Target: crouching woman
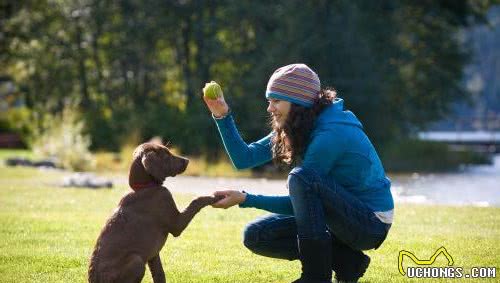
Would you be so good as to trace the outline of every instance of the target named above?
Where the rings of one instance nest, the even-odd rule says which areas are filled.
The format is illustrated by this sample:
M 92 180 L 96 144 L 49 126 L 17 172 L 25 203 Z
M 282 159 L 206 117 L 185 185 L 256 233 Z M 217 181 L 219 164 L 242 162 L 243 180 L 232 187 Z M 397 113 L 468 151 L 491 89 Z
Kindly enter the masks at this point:
M 244 191 L 233 190 L 217 191 L 215 195 L 226 196 L 213 207 L 227 208 L 234 205 L 262 209 L 273 213 L 248 224 L 244 233 L 244 245 L 254 253 L 269 257 L 292 260 L 299 259 L 302 265 L 302 275 L 294 282 L 332 282 L 332 269 L 338 281 L 356 282 L 365 272 L 371 259 L 361 251 L 378 248 L 385 239 L 392 223 L 394 206 L 390 188 L 390 180 L 386 177 L 383 167 L 375 149 L 366 135 L 360 122 L 352 112 L 344 110 L 343 99 L 337 98 L 335 90 L 321 89 L 319 76 L 305 64 L 292 64 L 277 69 L 269 80 L 266 91 L 268 103 L 267 112 L 271 115 L 272 132 L 258 141 L 248 144 L 243 141 L 238 132 L 228 106 L 222 96 L 214 100 L 204 99 L 215 120 L 226 150 L 234 165 L 239 169 L 255 167 L 272 160 L 288 164 L 293 169 L 289 172 L 287 183 L 289 196 L 254 195 Z

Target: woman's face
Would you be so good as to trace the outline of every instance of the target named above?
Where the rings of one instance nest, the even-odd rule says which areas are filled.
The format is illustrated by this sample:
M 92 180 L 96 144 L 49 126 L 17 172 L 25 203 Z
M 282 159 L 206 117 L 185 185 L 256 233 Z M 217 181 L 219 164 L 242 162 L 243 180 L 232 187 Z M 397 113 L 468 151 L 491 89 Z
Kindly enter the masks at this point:
M 291 103 L 287 101 L 274 99 L 270 98 L 268 101 L 269 104 L 267 110 L 271 115 L 273 121 L 273 125 L 277 126 L 279 128 L 283 127 L 290 111 L 291 107 Z

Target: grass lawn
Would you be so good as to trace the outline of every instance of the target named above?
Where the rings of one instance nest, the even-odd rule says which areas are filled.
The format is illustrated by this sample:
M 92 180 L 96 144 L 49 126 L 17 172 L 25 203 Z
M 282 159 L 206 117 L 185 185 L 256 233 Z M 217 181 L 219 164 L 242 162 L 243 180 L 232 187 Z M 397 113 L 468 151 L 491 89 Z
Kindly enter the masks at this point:
M 129 189 L 121 187 L 110 190 L 95 190 L 60 188 L 56 186 L 63 173 L 55 171 L 43 171 L 27 168 L 7 168 L 0 164 L 0 282 L 85 282 L 89 257 L 96 239 L 101 228 L 121 197 Z M 439 247 L 444 246 L 453 257 L 456 266 L 462 266 L 467 273 L 472 266 L 486 266 L 500 268 L 500 208 L 452 207 L 398 204 L 395 223 L 384 245 L 378 250 L 368 252 L 373 261 L 362 282 L 447 282 L 447 279 L 407 279 L 398 273 L 398 253 L 402 249 L 414 252 L 417 257 L 428 259 Z M 241 233 L 245 223 L 266 212 L 256 210 L 233 208 L 224 211 L 208 207 L 197 216 L 180 238 L 169 237 L 161 255 L 168 282 L 290 282 L 299 275 L 300 266 L 298 261 L 291 262 L 266 258 L 252 254 L 241 243 Z M 194 196 L 186 195 L 174 195 L 178 204 L 182 208 Z M 438 257 L 435 266 L 445 266 L 445 257 Z M 491 282 L 499 279 L 477 279 L 473 282 Z M 449 282 L 472 282 L 468 280 L 448 279 Z M 148 270 L 144 282 L 152 282 Z M 405 267 L 411 265 L 409 259 L 405 258 Z

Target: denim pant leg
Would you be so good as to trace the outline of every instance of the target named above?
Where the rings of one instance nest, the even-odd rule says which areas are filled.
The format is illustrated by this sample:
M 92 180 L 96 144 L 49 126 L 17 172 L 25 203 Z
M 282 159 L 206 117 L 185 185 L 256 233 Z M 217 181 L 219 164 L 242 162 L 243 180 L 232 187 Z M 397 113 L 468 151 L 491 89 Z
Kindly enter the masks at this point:
M 292 260 L 298 259 L 297 230 L 294 216 L 275 214 L 271 214 L 266 216 L 259 218 L 248 224 L 245 228 L 243 235 L 243 240 L 244 244 L 248 249 L 257 254 L 268 257 Z
M 289 191 L 290 198 L 292 203 L 294 214 L 296 218 L 297 230 L 299 239 L 309 239 L 320 240 L 330 238 L 327 228 L 321 196 L 316 187 L 310 184 L 307 180 L 312 179 L 303 171 L 298 171 L 296 167 L 288 176 L 287 184 Z
M 343 188 L 332 179 L 327 179 L 320 176 L 313 170 L 296 167 L 290 173 L 288 179 L 288 185 L 297 225 L 297 231 L 300 238 L 325 238 L 327 228 L 335 237 L 355 250 L 366 250 L 376 248 L 383 242 L 387 234 L 390 225 L 381 222 L 369 208 L 362 202 Z

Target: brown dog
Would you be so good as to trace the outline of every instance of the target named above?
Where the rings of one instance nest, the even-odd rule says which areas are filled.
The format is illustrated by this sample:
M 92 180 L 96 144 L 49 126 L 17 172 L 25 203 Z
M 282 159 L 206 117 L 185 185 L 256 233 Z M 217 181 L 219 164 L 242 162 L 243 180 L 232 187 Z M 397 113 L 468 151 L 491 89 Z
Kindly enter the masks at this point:
M 193 200 L 183 212 L 179 212 L 169 190 L 161 186 L 166 177 L 173 176 L 184 172 L 188 164 L 188 159 L 173 155 L 165 146 L 153 143 L 144 143 L 137 147 L 133 154 L 133 161 L 130 168 L 129 177 L 129 185 L 134 191 L 123 197 L 114 213 L 107 222 L 101 232 L 91 258 L 88 274 L 88 279 L 91 283 L 126 282 L 141 282 L 145 272 L 145 264 L 147 263 L 152 274 L 154 283 L 166 281 L 160 258 L 159 253 L 164 245 L 169 233 L 176 237 L 180 235 L 192 219 L 202 208 L 215 202 L 221 198 L 205 196 Z

